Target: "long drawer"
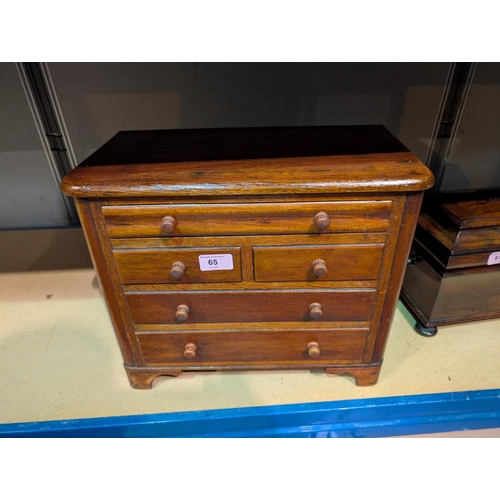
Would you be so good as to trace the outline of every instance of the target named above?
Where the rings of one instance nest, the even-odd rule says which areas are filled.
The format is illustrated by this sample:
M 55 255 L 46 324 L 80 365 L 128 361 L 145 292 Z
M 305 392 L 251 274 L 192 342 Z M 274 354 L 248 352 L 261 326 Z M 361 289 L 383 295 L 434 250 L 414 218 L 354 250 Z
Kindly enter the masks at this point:
M 355 201 L 313 202 L 295 203 L 212 204 L 146 205 L 103 206 L 103 211 L 109 235 L 113 238 L 215 235 L 262 234 L 294 234 L 348 232 L 387 232 L 392 204 L 392 200 L 361 200 Z
M 367 332 L 366 327 L 357 329 L 350 329 L 275 331 L 271 335 L 265 330 L 224 332 L 148 333 L 142 333 L 137 336 L 144 359 L 149 366 L 157 365 L 202 366 L 267 364 L 286 365 L 342 364 L 361 363 Z M 311 346 L 311 342 L 318 346 Z M 312 352 L 311 347 L 317 349 Z
M 174 291 L 152 292 L 127 292 L 126 296 L 133 321 L 137 324 L 214 323 L 237 322 L 309 322 L 317 320 L 326 321 L 366 321 L 370 320 L 375 294 L 375 289 L 341 289 L 333 290 L 325 289 L 305 290 L 281 291 L 269 290 L 221 291 Z

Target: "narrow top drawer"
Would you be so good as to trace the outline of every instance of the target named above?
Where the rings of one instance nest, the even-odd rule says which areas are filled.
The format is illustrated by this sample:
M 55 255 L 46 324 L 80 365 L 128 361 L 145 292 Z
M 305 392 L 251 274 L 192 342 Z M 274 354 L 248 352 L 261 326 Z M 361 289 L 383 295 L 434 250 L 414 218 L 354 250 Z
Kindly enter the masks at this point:
M 355 201 L 311 202 L 297 203 L 255 203 L 233 204 L 196 204 L 103 206 L 103 212 L 111 238 L 213 235 L 262 234 L 294 234 L 348 232 L 387 232 L 392 200 L 361 200 Z

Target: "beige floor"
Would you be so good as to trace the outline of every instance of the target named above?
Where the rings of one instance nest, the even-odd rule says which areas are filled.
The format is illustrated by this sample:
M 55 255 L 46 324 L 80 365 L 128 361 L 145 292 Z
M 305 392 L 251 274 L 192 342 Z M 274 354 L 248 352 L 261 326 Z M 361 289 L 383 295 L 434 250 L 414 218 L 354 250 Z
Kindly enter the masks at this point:
M 412 331 L 413 321 L 403 305 L 398 305 L 386 351 L 384 364 L 378 384 L 367 388 L 357 387 L 351 378 L 300 371 L 186 374 L 178 378 L 159 381 L 151 391 L 131 390 L 124 371 L 118 347 L 81 231 L 77 229 L 0 232 L 0 378 L 0 422 L 19 422 L 254 406 L 400 395 L 500 388 L 500 365 L 498 361 L 500 342 L 500 320 L 488 321 L 444 328 L 434 338 L 423 338 Z M 500 436 L 497 429 L 483 435 Z

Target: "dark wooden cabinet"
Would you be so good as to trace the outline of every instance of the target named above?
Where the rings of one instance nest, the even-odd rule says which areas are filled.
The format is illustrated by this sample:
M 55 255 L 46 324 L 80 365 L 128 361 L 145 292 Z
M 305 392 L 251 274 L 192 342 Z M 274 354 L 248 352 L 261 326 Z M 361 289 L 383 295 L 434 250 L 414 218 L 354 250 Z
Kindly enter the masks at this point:
M 287 368 L 324 368 L 327 373 L 352 374 L 360 385 L 376 384 L 424 190 L 433 185 L 432 173 L 382 126 L 354 127 L 309 127 L 121 132 L 63 179 L 62 192 L 74 197 L 124 359 L 125 367 L 133 388 L 149 388 L 156 375 L 178 375 L 186 371 Z
M 500 190 L 460 194 L 446 194 L 434 195 L 427 198 L 419 218 L 408 268 L 404 279 L 401 297 L 417 320 L 416 328 L 419 333 L 429 336 L 436 334 L 439 326 L 500 317 Z

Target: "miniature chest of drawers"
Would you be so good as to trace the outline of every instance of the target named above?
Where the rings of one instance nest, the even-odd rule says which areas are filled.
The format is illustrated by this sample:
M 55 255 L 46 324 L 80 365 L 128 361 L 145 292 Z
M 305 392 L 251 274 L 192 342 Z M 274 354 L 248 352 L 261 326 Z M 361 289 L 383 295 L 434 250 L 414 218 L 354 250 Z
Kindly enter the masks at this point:
M 74 198 L 131 383 L 134 388 L 150 388 L 154 378 L 160 375 L 178 376 L 184 371 L 298 368 L 303 369 L 324 368 L 327 373 L 354 375 L 358 385 L 376 384 L 424 190 L 434 183 L 431 172 L 382 126 L 351 127 L 300 127 L 120 132 L 63 179 L 62 192 Z

